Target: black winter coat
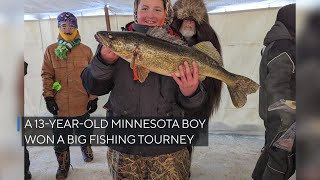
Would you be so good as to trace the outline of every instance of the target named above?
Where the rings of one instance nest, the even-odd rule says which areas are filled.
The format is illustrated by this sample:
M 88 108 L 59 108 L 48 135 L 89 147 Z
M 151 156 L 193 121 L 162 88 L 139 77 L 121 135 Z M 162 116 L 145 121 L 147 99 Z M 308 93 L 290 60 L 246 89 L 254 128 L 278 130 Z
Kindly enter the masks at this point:
M 295 62 L 296 57 L 295 50 L 295 39 L 289 32 L 285 25 L 277 20 L 275 24 L 267 34 L 264 40 L 265 49 L 262 53 L 262 59 L 260 65 L 260 86 L 261 84 L 259 95 L 259 114 L 262 119 L 265 120 L 272 118 L 272 117 L 280 119 L 279 113 L 275 112 L 277 111 L 268 112 L 268 107 L 273 103 L 281 99 L 290 100 L 296 100 L 295 93 L 296 93 Z

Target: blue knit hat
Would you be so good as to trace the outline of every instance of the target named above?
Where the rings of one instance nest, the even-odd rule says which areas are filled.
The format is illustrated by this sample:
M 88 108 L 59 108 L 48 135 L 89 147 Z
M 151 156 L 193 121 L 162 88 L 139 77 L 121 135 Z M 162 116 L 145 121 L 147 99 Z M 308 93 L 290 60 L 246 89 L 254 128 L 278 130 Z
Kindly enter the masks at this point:
M 60 14 L 59 14 L 57 18 L 58 22 L 58 27 L 60 27 L 62 22 L 68 22 L 74 25 L 76 29 L 77 27 L 78 29 L 77 20 L 77 19 L 72 13 L 68 12 L 64 12 Z

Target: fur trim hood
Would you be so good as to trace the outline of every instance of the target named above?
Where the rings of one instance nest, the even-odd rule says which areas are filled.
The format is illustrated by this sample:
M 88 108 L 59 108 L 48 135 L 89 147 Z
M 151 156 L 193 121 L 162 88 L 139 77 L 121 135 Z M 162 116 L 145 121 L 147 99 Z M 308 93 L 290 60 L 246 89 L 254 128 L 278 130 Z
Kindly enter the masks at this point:
M 170 25 L 172 23 L 174 14 L 171 2 L 170 0 L 163 0 L 164 4 L 164 8 L 166 13 L 166 18 L 164 22 L 163 26 Z M 134 3 L 134 22 L 137 23 L 137 16 L 138 4 L 138 0 L 135 0 Z
M 209 23 L 208 12 L 207 14 L 207 9 L 203 0 L 177 0 L 173 7 L 175 14 L 176 17 L 181 20 L 188 18 L 190 18 L 194 20 L 199 24 L 203 23 L 204 21 L 208 23 Z

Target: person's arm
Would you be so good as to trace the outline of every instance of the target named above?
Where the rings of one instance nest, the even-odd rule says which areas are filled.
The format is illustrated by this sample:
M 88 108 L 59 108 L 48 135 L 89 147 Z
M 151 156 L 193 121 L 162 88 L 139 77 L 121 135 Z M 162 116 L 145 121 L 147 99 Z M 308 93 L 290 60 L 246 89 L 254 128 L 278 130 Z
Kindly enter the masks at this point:
M 98 96 L 89 94 L 89 100 L 87 105 L 87 109 L 89 114 L 93 113 L 97 110 L 98 106 L 97 102 L 98 100 Z M 89 49 L 88 62 L 89 65 L 90 63 L 93 59 L 93 54 L 91 50 L 92 49 Z
M 208 96 L 207 92 L 204 87 L 202 83 L 199 83 L 198 89 L 196 91 L 193 95 L 189 96 L 184 96 L 179 90 L 178 98 L 178 102 L 180 106 L 184 109 L 191 111 L 197 111 L 207 102 Z
M 53 114 L 53 115 L 57 115 L 59 109 L 54 97 L 54 91 L 52 88 L 52 86 L 55 80 L 55 73 L 52 62 L 50 53 L 49 48 L 47 48 L 44 56 L 44 60 L 43 62 L 41 75 L 43 84 L 43 96 L 46 102 L 46 106 L 49 112 Z
M 290 84 L 292 76 L 295 70 L 295 66 L 293 61 L 289 54 L 286 52 L 282 52 L 271 60 L 272 61 L 269 61 L 267 65 L 268 69 L 268 74 L 265 81 L 266 89 L 268 96 L 270 104 L 269 105 L 273 104 L 281 99 L 292 100 L 291 97 L 291 88 Z
M 44 55 L 44 58 L 42 66 L 42 70 L 41 74 L 43 86 L 43 96 L 44 98 L 49 97 L 54 97 L 54 91 L 52 88 L 52 86 L 54 82 L 55 78 L 55 74 L 53 66 L 51 59 L 51 57 L 49 49 L 47 48 Z
M 90 63 L 83 71 L 81 75 L 82 82 L 84 87 L 88 93 L 88 94 L 100 96 L 106 94 L 110 92 L 113 86 L 113 81 L 112 79 L 114 71 L 114 67 L 118 58 L 107 60 L 108 54 L 105 53 L 105 51 L 102 51 L 103 46 L 99 44 L 95 55 Z M 112 57 L 114 56 L 109 56 Z
M 87 104 L 90 104 L 90 101 L 95 102 L 99 99 L 98 98 L 96 95 L 93 95 L 89 94 L 89 103 Z M 88 64 L 90 64 L 92 62 L 93 58 L 93 54 L 90 48 L 89 51 L 88 60 Z
M 265 81 L 265 85 L 268 97 L 268 106 L 282 99 L 289 100 L 295 100 L 292 97 L 292 85 L 291 83 L 293 75 L 295 72 L 295 66 L 293 54 L 288 51 L 283 50 L 290 48 L 285 48 L 287 44 L 280 43 L 281 46 L 276 50 L 277 46 L 274 47 L 273 58 L 268 62 L 267 66 L 268 70 L 268 74 Z M 292 114 L 282 111 L 277 111 L 282 121 L 282 127 L 288 128 L 294 120 Z

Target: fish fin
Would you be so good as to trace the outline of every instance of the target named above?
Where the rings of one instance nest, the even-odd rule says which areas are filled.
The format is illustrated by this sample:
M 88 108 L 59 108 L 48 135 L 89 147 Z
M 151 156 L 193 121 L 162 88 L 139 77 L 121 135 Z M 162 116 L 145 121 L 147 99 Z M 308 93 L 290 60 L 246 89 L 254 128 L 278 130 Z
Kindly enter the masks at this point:
M 188 46 L 188 44 L 180 38 L 176 36 L 172 35 L 169 34 L 165 28 L 159 27 L 154 27 L 149 29 L 146 34 L 149 36 L 166 41 L 171 43 L 180 45 L 184 46 Z
M 223 66 L 223 62 L 222 58 L 220 54 L 210 41 L 205 41 L 198 43 L 192 46 L 196 49 L 204 53 L 213 59 L 221 66 Z
M 236 79 L 237 79 L 234 85 L 229 85 L 228 88 L 232 102 L 236 108 L 240 108 L 242 107 L 246 104 L 247 100 L 247 95 L 253 93 L 254 93 L 259 89 L 259 85 L 257 83 L 250 79 L 246 77 L 238 75 L 236 75 Z
M 133 58 L 130 63 L 130 68 L 133 69 L 134 69 L 135 61 L 135 59 Z
M 134 63 L 133 70 L 133 79 L 135 80 L 139 80 L 137 73 L 136 66 Z
M 148 75 L 150 71 L 149 69 L 148 71 L 148 69 L 141 66 L 136 65 L 136 69 L 139 81 L 142 83 L 144 82 Z
M 133 53 L 133 56 L 130 62 L 130 68 L 133 69 L 135 68 L 135 62 L 138 56 L 138 52 L 136 48 Z

